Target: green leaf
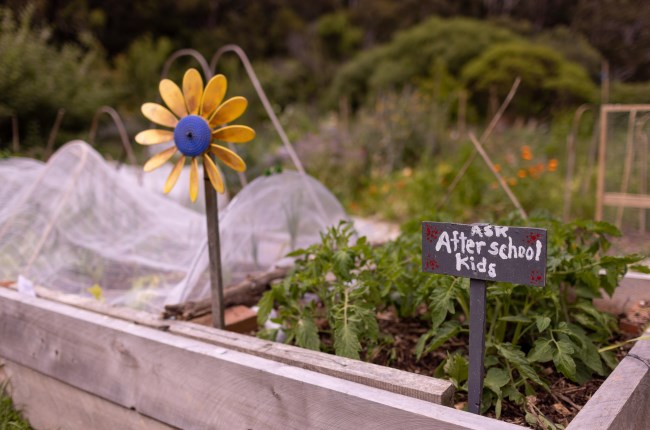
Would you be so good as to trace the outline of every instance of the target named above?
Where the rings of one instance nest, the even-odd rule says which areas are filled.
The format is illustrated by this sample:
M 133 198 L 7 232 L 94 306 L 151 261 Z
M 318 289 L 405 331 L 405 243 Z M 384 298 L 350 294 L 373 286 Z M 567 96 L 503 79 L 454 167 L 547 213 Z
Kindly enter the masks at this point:
M 350 272 L 354 266 L 354 260 L 350 252 L 343 250 L 339 250 L 334 253 L 333 260 L 335 274 L 339 277 L 348 280 L 350 277 Z
M 308 318 L 303 318 L 298 321 L 295 332 L 296 332 L 296 341 L 297 345 L 307 349 L 316 350 L 320 350 L 320 340 L 318 334 L 317 328 L 312 319 Z
M 553 359 L 553 341 L 550 339 L 543 338 L 535 341 L 533 348 L 529 351 L 528 356 L 528 360 L 532 362 L 547 362 Z
M 499 395 L 495 405 L 495 413 L 496 419 L 499 419 L 501 414 L 502 408 L 502 403 L 503 399 L 501 395 Z
M 448 281 L 434 289 L 429 298 L 429 308 L 431 316 L 431 328 L 434 329 L 441 325 L 446 318 L 448 313 L 455 313 L 454 301 L 458 292 L 458 279 L 454 279 L 453 281 Z
M 428 353 L 438 348 L 461 331 L 461 327 L 458 322 L 454 321 L 447 321 L 435 331 L 435 335 L 427 347 L 426 352 Z
M 336 328 L 334 333 L 335 337 L 334 346 L 336 354 L 337 355 L 355 359 L 359 359 L 359 353 L 361 346 L 357 335 L 354 333 L 350 324 L 340 324 L 340 326 Z
M 510 380 L 510 377 L 508 373 L 505 369 L 495 367 L 491 367 L 488 371 L 485 377 L 484 382 L 485 386 L 494 392 L 498 396 L 501 398 L 501 388 L 505 386 Z
M 286 256 L 289 257 L 297 257 L 301 256 L 306 255 L 309 253 L 309 250 L 305 249 L 298 249 L 287 254 Z
M 536 318 L 535 316 L 535 321 L 538 331 L 541 333 L 548 328 L 551 322 L 550 318 L 546 316 L 537 316 Z
M 452 354 L 447 360 L 444 366 L 444 370 L 445 372 L 456 386 L 458 388 L 468 379 L 468 375 L 469 365 L 467 359 L 463 356 L 459 354 Z
M 576 340 L 579 345 L 576 355 L 588 368 L 602 376 L 606 375 L 605 374 L 601 359 L 595 344 L 593 342 L 580 327 L 570 324 L 569 328 L 571 331 L 570 337 Z
M 533 321 L 529 318 L 524 316 L 518 316 L 514 315 L 512 316 L 504 316 L 499 318 L 498 320 L 501 321 L 519 323 L 529 323 Z
M 576 381 L 576 365 L 571 355 L 574 351 L 574 347 L 571 343 L 564 340 L 555 342 L 556 348 L 553 354 L 553 361 L 556 368 L 558 370 L 566 377 L 572 380 Z
M 525 399 L 524 395 L 519 392 L 515 387 L 513 383 L 509 383 L 511 384 L 506 385 L 502 390 L 504 397 L 506 397 L 512 401 L 516 404 L 522 404 Z
M 263 295 L 258 304 L 257 323 L 262 326 L 267 320 L 273 308 L 274 301 L 273 298 L 273 291 L 266 291 Z
M 522 378 L 530 380 L 547 389 L 549 389 L 547 385 L 537 374 L 530 364 L 523 352 L 517 349 L 510 344 L 503 343 L 495 345 L 499 354 L 505 359 L 514 367 L 516 368 Z
M 618 365 L 618 360 L 615 353 L 612 351 L 607 350 L 609 351 L 600 351 L 600 356 L 607 366 L 612 370 Z
M 433 331 L 429 331 L 425 333 L 418 339 L 415 350 L 416 354 L 416 359 L 419 361 L 424 351 L 424 349 L 429 338 L 433 335 Z
M 650 267 L 640 264 L 630 265 L 630 270 L 637 272 L 646 274 L 650 274 Z

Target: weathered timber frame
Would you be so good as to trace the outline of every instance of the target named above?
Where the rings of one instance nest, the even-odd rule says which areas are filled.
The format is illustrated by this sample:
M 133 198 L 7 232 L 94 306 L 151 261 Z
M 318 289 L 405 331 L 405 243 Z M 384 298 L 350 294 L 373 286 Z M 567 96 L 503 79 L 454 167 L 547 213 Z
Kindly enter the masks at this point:
M 37 299 L 0 286 L 0 384 L 8 380 L 11 396 L 36 428 L 97 429 L 133 428 L 154 429 L 242 428 L 267 429 L 408 429 L 413 428 L 511 430 L 524 428 L 450 408 L 452 390 L 448 382 L 250 337 L 182 321 L 161 320 L 148 313 L 108 306 L 90 299 L 63 294 L 37 287 Z M 568 427 L 568 430 L 642 428 L 650 421 L 650 341 L 639 341 Z
M 616 225 L 620 229 L 622 220 L 623 208 L 628 207 L 641 209 L 640 218 L 641 230 L 645 232 L 645 209 L 650 209 L 650 194 L 632 194 L 627 192 L 633 161 L 636 118 L 637 112 L 650 112 L 650 104 L 619 105 L 615 104 L 606 104 L 601 106 L 600 113 L 599 152 L 595 219 L 599 221 L 603 219 L 603 212 L 604 206 L 612 206 L 617 207 Z M 626 152 L 622 186 L 620 192 L 605 192 L 607 133 L 607 115 L 614 112 L 629 113 L 629 121 L 626 146 Z M 648 163 L 647 143 L 641 152 L 641 161 L 644 166 Z M 641 179 L 645 185 L 647 178 L 647 170 L 643 170 Z
M 88 299 L 59 295 L 59 300 L 28 297 L 10 289 L 0 288 L 0 357 L 4 365 L 0 371 L 9 380 L 13 398 L 36 427 L 95 428 L 211 428 L 263 428 L 268 429 L 351 428 L 512 429 L 519 427 L 463 412 L 441 404 L 450 404 L 453 390 L 448 382 L 293 347 L 181 321 L 164 321 L 147 314 L 125 309 L 114 309 L 111 315 L 95 312 L 109 307 L 97 302 L 89 309 L 83 309 Z

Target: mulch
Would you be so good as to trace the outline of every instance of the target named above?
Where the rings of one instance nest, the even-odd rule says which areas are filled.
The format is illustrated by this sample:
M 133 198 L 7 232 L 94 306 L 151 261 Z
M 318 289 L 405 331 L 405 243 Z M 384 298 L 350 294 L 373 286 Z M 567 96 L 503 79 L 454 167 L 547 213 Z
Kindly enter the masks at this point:
M 420 336 L 427 331 L 426 323 L 418 318 L 399 319 L 391 310 L 378 315 L 380 331 L 394 340 L 390 347 L 379 350 L 364 351 L 362 359 L 378 364 L 432 377 L 437 369 L 449 353 L 460 352 L 468 353 L 468 339 L 465 335 L 454 338 L 441 347 L 417 361 L 415 354 L 415 347 Z M 527 396 L 524 408 L 506 400 L 503 404 L 500 420 L 527 427 L 531 426 L 525 420 L 526 411 L 535 416 L 542 415 L 551 422 L 567 426 L 574 417 L 593 395 L 604 381 L 604 379 L 594 379 L 583 385 L 578 385 L 555 373 L 548 367 L 546 379 L 550 381 L 550 391 L 539 390 L 535 396 Z M 618 316 L 622 332 L 611 344 L 625 341 L 641 335 L 650 322 L 650 303 L 640 302 L 629 308 L 625 315 Z M 457 392 L 455 400 L 455 407 L 463 410 L 466 406 L 466 393 Z M 633 346 L 633 342 L 628 342 L 616 351 L 621 360 Z M 485 416 L 496 418 L 493 411 Z

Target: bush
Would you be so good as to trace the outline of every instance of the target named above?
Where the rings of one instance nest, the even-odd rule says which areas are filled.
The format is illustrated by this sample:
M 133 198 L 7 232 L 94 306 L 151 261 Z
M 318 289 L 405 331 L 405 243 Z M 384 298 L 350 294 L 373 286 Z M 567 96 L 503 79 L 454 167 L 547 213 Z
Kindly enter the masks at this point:
M 521 78 L 522 82 L 512 104 L 513 110 L 526 115 L 537 115 L 547 112 L 552 108 L 557 108 L 592 101 L 597 90 L 583 67 L 567 60 L 559 54 L 547 47 L 524 41 L 498 44 L 485 51 L 482 55 L 467 64 L 462 71 L 462 76 L 468 87 L 473 93 L 473 97 L 479 106 L 487 106 L 487 99 L 490 92 L 494 91 L 499 98 L 504 99 L 517 75 Z
M 393 88 L 398 89 L 420 78 L 429 76 L 434 64 L 443 64 L 452 75 L 457 74 L 467 62 L 479 55 L 490 46 L 496 43 L 519 40 L 515 34 L 492 24 L 476 20 L 460 18 L 445 20 L 438 18 L 432 18 L 410 29 L 397 34 L 391 42 L 361 53 L 341 68 L 335 77 L 331 94 L 332 100 L 337 101 L 342 96 L 349 97 L 354 106 L 362 104 L 368 96 L 379 91 Z
M 58 47 L 49 43 L 50 32 L 49 28 L 35 28 L 32 24 L 33 7 L 27 7 L 18 19 L 8 8 L 0 8 L 0 93 L 3 97 L 0 101 L 0 127 L 3 131 L 2 140 L 9 141 L 9 116 L 16 116 L 19 121 L 23 146 L 44 146 L 46 137 L 59 109 L 66 109 L 61 131 L 79 130 L 89 126 L 94 112 L 98 107 L 111 101 L 111 89 L 106 83 L 108 70 L 103 60 L 103 52 L 89 35 L 80 35 L 85 42 L 84 46 L 68 44 Z

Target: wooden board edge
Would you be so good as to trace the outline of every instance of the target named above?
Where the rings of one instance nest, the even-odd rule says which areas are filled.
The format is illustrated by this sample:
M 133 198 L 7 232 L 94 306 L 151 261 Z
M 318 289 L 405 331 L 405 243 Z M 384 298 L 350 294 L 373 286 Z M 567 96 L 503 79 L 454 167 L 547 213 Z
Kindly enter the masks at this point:
M 243 334 L 235 333 L 184 321 L 164 320 L 146 312 L 112 306 L 92 299 L 53 291 L 43 287 L 35 287 L 39 297 L 47 299 L 145 326 L 171 332 L 175 334 L 268 359 L 335 377 L 423 400 L 447 406 L 452 406 L 455 389 L 451 382 L 444 380 L 350 359 L 279 343 L 272 342 Z
M 155 430 L 174 430 L 175 428 L 131 410 L 69 385 L 19 364 L 0 357 L 0 384 L 7 383 L 9 391 L 15 406 L 35 429 L 63 429 L 76 428 L 80 429 L 109 430 L 120 428 Z
M 194 424 L 200 415 L 205 423 L 221 426 L 244 425 L 257 427 L 284 428 L 372 428 L 493 429 L 517 429 L 521 427 L 310 371 L 216 346 L 43 299 L 29 297 L 0 288 L 0 335 L 4 335 L 5 343 L 0 344 L 0 355 L 60 381 L 176 427 L 199 428 Z M 11 331 L 10 326 L 23 331 Z M 55 349 L 68 346 L 67 350 Z
M 650 421 L 650 340 L 639 340 L 635 345 L 571 422 L 566 430 L 579 430 L 587 428 L 592 430 L 601 429 L 615 430 L 620 429 L 645 428 Z M 644 335 L 650 335 L 649 329 Z

